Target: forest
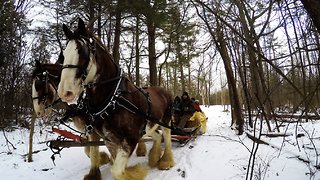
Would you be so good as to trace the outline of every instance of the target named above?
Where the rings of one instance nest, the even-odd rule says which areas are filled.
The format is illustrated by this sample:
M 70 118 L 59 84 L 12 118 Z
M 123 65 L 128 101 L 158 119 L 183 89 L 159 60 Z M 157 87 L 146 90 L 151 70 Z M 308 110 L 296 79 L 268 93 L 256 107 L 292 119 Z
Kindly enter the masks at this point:
M 16 126 L 29 126 L 25 117 L 32 114 L 31 81 L 30 76 L 36 60 L 45 63 L 54 63 L 67 44 L 62 29 L 62 25 L 74 26 L 79 18 L 84 19 L 89 29 L 97 35 L 107 47 L 115 62 L 121 66 L 130 80 L 137 86 L 161 86 L 171 91 L 174 96 L 180 96 L 182 92 L 187 91 L 193 97 L 200 100 L 202 105 L 231 104 L 232 122 L 242 135 L 244 124 L 252 126 L 257 116 L 266 121 L 269 132 L 273 130 L 268 120 L 287 118 L 319 119 L 320 94 L 319 36 L 320 30 L 319 11 L 320 3 L 316 0 L 234 0 L 212 1 L 192 0 L 188 1 L 176 0 L 93 0 L 77 1 L 47 0 L 30 1 L 24 0 L 5 0 L 0 2 L 0 42 L 0 89 L 0 128 L 4 129 Z M 279 126 L 276 120 L 275 130 Z
M 246 172 L 245 179 L 264 179 L 263 173 L 269 166 L 268 161 L 260 167 L 258 148 L 265 149 L 260 144 L 267 144 L 269 148 L 281 151 L 284 146 L 293 145 L 290 158 L 306 164 L 311 173 L 305 175 L 315 178 L 319 169 L 319 163 L 317 122 L 320 118 L 320 48 L 320 0 L 314 0 L 185 0 L 86 0 L 82 1 L 68 0 L 38 0 L 34 1 L 22 0 L 1 0 L 0 6 L 0 129 L 3 134 L 3 146 L 14 147 L 6 135 L 22 134 L 24 130 L 30 132 L 31 146 L 35 115 L 33 105 L 31 75 L 37 61 L 44 63 L 56 63 L 60 54 L 66 47 L 68 41 L 63 31 L 63 25 L 74 28 L 81 17 L 88 29 L 100 38 L 116 64 L 120 66 L 129 80 L 139 87 L 161 86 L 170 91 L 174 97 L 179 96 L 184 92 L 197 99 L 212 119 L 208 119 L 209 132 L 198 138 L 198 153 L 205 146 L 209 150 L 220 150 L 224 153 L 228 150 L 214 145 L 222 142 L 219 138 L 239 143 L 249 152 L 244 166 L 238 168 Z M 176 151 L 180 158 L 190 157 L 186 154 L 180 153 L 193 148 L 188 147 Z M 224 111 L 208 109 L 213 105 L 224 105 Z M 43 117 L 52 121 L 38 121 L 55 123 L 55 116 Z M 279 138 L 272 142 L 279 142 L 278 146 L 272 145 L 270 138 Z M 9 156 L 11 152 L 2 151 L 0 154 Z M 306 157 L 292 155 L 298 151 Z M 230 119 L 226 117 L 230 111 L 231 122 L 223 122 Z M 217 139 L 208 144 L 208 137 Z M 236 148 L 229 155 L 239 154 Z M 219 135 L 221 128 L 225 134 Z M 237 131 L 230 131 L 230 126 Z M 40 126 L 40 137 L 43 132 Z M 199 164 L 203 164 L 203 160 L 199 160 Z M 22 158 L 16 158 L 18 163 Z M 211 151 L 214 157 L 216 152 Z M 159 175 L 155 173 L 152 177 Z

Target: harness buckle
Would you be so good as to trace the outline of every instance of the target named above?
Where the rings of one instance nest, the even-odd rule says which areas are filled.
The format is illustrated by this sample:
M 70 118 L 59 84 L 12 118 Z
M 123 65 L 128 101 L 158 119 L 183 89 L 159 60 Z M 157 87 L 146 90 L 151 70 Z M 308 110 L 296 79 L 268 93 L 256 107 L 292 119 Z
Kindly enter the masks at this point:
M 89 84 L 83 86 L 88 89 L 89 89 L 93 88 L 94 84 L 92 83 L 87 83 Z
M 80 101 L 78 104 L 77 108 L 79 109 L 83 109 L 84 105 L 83 106 L 83 101 Z
M 116 108 L 116 101 L 111 101 L 111 102 L 110 106 L 112 110 L 115 110 Z
M 122 91 L 122 90 L 118 88 L 118 89 L 116 90 L 115 97 L 119 97 L 121 95 Z
M 108 116 L 110 115 L 106 112 L 108 111 L 105 111 L 101 113 L 100 116 L 103 120 L 104 119 Z
M 92 125 L 87 125 L 85 128 L 86 133 L 90 133 L 88 134 L 92 133 L 93 129 L 94 129 Z

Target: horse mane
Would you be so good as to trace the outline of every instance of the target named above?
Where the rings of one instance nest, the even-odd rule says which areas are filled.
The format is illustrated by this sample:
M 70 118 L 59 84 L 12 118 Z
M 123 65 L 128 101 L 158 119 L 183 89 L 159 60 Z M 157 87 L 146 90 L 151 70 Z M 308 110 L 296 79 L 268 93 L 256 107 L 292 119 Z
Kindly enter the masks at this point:
M 105 46 L 103 42 L 102 42 L 100 37 L 95 35 L 90 31 L 90 32 L 87 30 L 89 32 L 89 36 L 94 39 L 94 40 L 105 52 L 114 63 L 113 55 L 112 57 L 111 54 L 110 54 L 108 49 L 107 46 Z

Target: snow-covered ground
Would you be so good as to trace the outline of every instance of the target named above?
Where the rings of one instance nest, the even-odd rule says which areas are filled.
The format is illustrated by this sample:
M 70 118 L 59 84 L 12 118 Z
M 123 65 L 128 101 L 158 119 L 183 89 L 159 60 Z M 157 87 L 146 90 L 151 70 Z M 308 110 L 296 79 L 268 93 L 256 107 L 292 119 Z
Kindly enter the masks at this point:
M 176 164 L 172 169 L 166 171 L 162 171 L 150 168 L 146 180 L 177 180 L 181 179 L 196 180 L 214 180 L 245 179 L 251 150 L 253 144 L 246 134 L 239 136 L 229 127 L 231 121 L 230 112 L 223 112 L 222 106 L 212 106 L 209 108 L 201 107 L 208 117 L 207 130 L 206 134 L 199 136 L 184 147 L 179 147 L 179 144 L 173 142 L 173 151 Z M 62 180 L 66 179 L 71 180 L 80 180 L 89 170 L 89 160 L 83 151 L 83 148 L 75 148 L 63 149 L 60 157 L 56 155 L 55 166 L 50 158 L 52 153 L 43 141 L 54 139 L 56 135 L 48 133 L 49 127 L 45 129 L 37 126 L 34 138 L 34 151 L 40 150 L 40 152 L 33 154 L 33 162 L 27 162 L 25 154 L 28 152 L 28 138 L 29 134 L 28 130 L 23 129 L 12 132 L 6 132 L 7 139 L 18 149 L 13 150 L 11 146 L 7 144 L 3 134 L 0 135 L 0 179 L 20 180 Z M 320 175 L 314 166 L 319 163 L 316 159 L 320 142 L 320 122 L 310 121 L 311 122 L 301 124 L 293 123 L 283 125 L 283 131 L 287 128 L 287 133 L 292 135 L 287 137 L 269 138 L 262 136 L 262 139 L 271 145 L 259 145 L 254 171 L 254 179 L 272 179 L 278 180 L 288 179 L 293 180 L 316 179 L 320 179 Z M 138 157 L 134 154 L 130 159 L 129 164 L 141 163 L 147 167 L 147 157 Z M 110 165 L 105 165 L 100 168 L 103 179 L 111 179 Z M 296 134 L 305 134 L 300 138 L 296 138 Z M 308 164 L 296 157 L 312 162 Z M 146 142 L 149 149 L 151 142 Z M 308 136 L 313 139 L 313 143 L 311 143 Z M 42 134 L 39 133 L 42 128 Z

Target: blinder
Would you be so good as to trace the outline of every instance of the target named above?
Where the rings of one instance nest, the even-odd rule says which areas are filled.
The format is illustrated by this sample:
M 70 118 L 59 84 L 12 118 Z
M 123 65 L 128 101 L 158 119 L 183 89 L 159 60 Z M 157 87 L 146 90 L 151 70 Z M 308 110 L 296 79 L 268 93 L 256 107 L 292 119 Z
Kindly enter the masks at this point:
M 45 93 L 40 96 L 34 97 L 32 97 L 32 100 L 36 100 L 37 99 L 41 100 L 45 102 L 47 98 L 48 94 L 48 87 L 47 89 L 48 77 L 49 73 L 47 71 L 43 71 L 45 72 L 39 73 L 36 75 L 36 78 L 39 78 L 40 82 L 45 84 Z

